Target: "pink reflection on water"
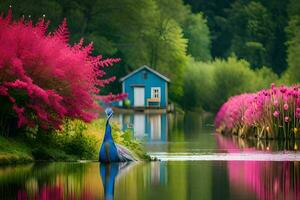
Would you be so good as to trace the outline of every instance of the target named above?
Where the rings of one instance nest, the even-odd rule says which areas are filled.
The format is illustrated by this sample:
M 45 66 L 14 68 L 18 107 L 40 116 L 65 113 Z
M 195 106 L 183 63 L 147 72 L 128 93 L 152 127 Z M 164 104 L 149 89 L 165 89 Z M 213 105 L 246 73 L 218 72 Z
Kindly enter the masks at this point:
M 39 190 L 41 190 L 35 194 L 34 195 L 33 199 L 40 200 L 55 200 L 64 199 L 64 191 L 63 185 L 53 185 L 53 186 L 44 184 Z M 32 199 L 32 198 L 28 196 L 26 191 L 19 190 L 18 193 L 18 200 L 23 200 Z
M 254 193 L 258 199 L 300 199 L 300 169 L 299 162 L 281 161 L 283 162 L 265 161 L 227 161 L 227 167 L 228 175 L 231 187 L 236 192 L 243 192 L 245 191 Z M 224 137 L 220 135 L 217 135 L 217 143 L 219 148 L 223 150 L 226 149 L 227 153 L 232 153 L 238 151 L 238 146 L 230 139 Z M 255 155 L 256 150 L 252 149 L 246 149 L 245 151 L 251 152 Z
M 63 189 L 62 185 L 57 185 L 52 187 L 48 185 L 46 185 L 42 187 L 39 198 L 37 199 L 43 200 L 58 199 L 62 199 L 63 195 Z
M 90 200 L 99 199 L 99 193 L 101 196 L 101 191 L 95 190 L 97 191 L 90 191 L 87 187 L 89 186 L 85 185 L 76 189 L 70 187 L 67 182 L 61 181 L 63 182 L 57 181 L 59 182 L 54 184 L 50 183 L 43 183 L 45 184 L 39 186 L 38 188 L 39 189 L 34 192 L 29 192 L 24 189 L 20 189 L 17 194 L 17 199 L 20 200 L 34 199 L 35 200 L 65 200 L 63 199 L 70 200 L 75 200 L 79 199 L 84 200 Z
M 33 196 L 28 195 L 26 191 L 20 190 L 18 192 L 17 199 L 20 200 L 34 199 L 37 200 L 61 200 L 65 199 L 70 200 L 74 200 L 78 199 L 85 200 L 92 200 L 97 198 L 94 196 L 89 192 L 84 189 L 81 193 L 77 191 L 72 191 L 65 194 L 64 190 L 68 188 L 63 188 L 67 186 L 66 184 L 65 186 L 62 184 L 56 185 L 52 185 L 48 184 L 41 187 L 37 193 L 32 194 Z

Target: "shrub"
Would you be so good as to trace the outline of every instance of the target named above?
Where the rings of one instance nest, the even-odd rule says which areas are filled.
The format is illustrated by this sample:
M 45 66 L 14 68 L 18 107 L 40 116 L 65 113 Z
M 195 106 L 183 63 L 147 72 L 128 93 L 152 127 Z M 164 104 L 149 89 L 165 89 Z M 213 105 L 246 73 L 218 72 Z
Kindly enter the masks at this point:
M 182 104 L 185 110 L 192 110 L 200 107 L 206 110 L 210 110 L 211 99 L 213 96 L 212 92 L 213 86 L 213 79 L 214 71 L 215 67 L 211 63 L 197 62 L 190 57 L 189 63 L 185 72 L 184 79 L 184 97 L 182 100 Z
M 65 120 L 64 124 L 61 130 L 53 132 L 53 145 L 57 146 L 68 154 L 71 155 L 75 155 L 79 157 L 81 159 L 91 159 L 95 158 L 95 156 L 98 150 L 99 146 L 99 137 L 94 137 L 96 136 L 87 132 L 89 124 L 84 123 L 83 121 L 77 120 Z
M 181 100 L 186 110 L 193 109 L 200 107 L 207 111 L 217 112 L 220 106 L 231 96 L 241 94 L 245 92 L 255 92 L 265 87 L 278 80 L 278 76 L 270 69 L 266 67 L 254 70 L 250 69 L 250 64 L 244 60 L 239 60 L 235 57 L 230 57 L 226 60 L 218 59 L 214 61 L 205 63 L 201 62 L 197 62 L 190 58 L 186 72 L 185 70 L 184 85 L 184 96 L 186 97 Z
M 99 150 L 104 136 L 105 131 L 105 127 L 106 121 L 103 119 L 93 120 L 91 123 L 86 123 L 80 120 L 64 120 L 61 130 L 57 130 L 48 134 L 40 134 L 40 138 L 37 138 L 39 143 L 48 145 L 51 150 L 46 152 L 50 152 L 53 157 L 58 159 L 64 156 L 63 152 L 69 156 L 74 156 L 80 159 L 97 159 Z M 142 147 L 140 142 L 132 139 L 130 130 L 127 130 L 124 132 L 120 129 L 118 124 L 112 123 L 112 133 L 115 143 L 121 144 L 125 146 L 136 154 L 141 158 L 145 158 L 145 152 Z M 55 152 L 53 150 L 53 146 L 57 147 Z M 43 140 L 41 141 L 41 137 Z
M 65 117 L 72 118 L 77 118 L 87 122 L 93 120 L 97 115 L 98 105 L 95 101 L 100 88 L 116 78 L 103 79 L 105 73 L 103 68 L 119 61 L 119 59 L 104 59 L 100 56 L 92 56 L 93 45 L 91 44 L 84 46 L 82 38 L 79 43 L 72 45 L 68 45 L 68 33 L 66 20 L 52 33 L 46 33 L 48 23 L 41 19 L 37 24 L 33 25 L 32 21 L 26 21 L 23 19 L 16 21 L 12 20 L 10 9 L 6 17 L 0 16 L 0 100 L 1 104 L 0 111 L 2 117 L 2 121 L 7 121 L 6 125 L 17 119 L 19 127 L 26 125 L 31 126 L 38 125 L 43 128 L 58 128 L 62 123 Z
M 243 60 L 239 60 L 235 57 L 231 57 L 226 60 L 222 60 L 218 59 L 213 63 L 215 67 L 214 78 L 213 80 L 215 84 L 213 91 L 214 95 L 213 110 L 216 111 L 221 105 L 224 102 L 231 96 L 247 92 L 255 91 L 256 87 L 255 86 L 255 81 L 253 81 L 257 79 L 254 72 L 250 69 L 250 65 L 247 61 Z

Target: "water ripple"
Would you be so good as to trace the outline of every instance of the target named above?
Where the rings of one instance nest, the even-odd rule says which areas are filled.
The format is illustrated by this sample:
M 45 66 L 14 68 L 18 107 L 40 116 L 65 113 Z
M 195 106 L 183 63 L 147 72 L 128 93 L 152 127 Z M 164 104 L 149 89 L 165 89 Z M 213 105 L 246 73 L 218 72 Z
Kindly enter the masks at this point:
M 300 153 L 298 152 L 279 152 L 273 153 L 269 152 L 263 153 L 246 153 L 242 152 L 236 153 L 207 153 L 209 154 L 201 153 L 178 153 L 156 152 L 150 152 L 149 154 L 152 158 L 156 158 L 162 161 L 300 161 Z

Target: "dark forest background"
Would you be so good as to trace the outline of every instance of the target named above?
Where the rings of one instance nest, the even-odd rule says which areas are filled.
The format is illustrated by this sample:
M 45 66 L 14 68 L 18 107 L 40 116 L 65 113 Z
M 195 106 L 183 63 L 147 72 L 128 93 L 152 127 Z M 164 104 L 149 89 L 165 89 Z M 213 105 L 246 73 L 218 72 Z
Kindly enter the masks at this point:
M 118 79 L 144 64 L 148 65 L 171 79 L 170 90 L 170 100 L 187 110 L 202 109 L 208 111 L 216 111 L 222 103 L 231 96 L 245 92 L 252 92 L 267 87 L 273 82 L 280 84 L 292 84 L 300 82 L 300 0 L 294 0 L 162 0 L 95 0 L 91 1 L 73 0 L 0 0 L 0 10 L 6 13 L 10 4 L 15 18 L 23 17 L 36 21 L 44 15 L 46 19 L 51 21 L 50 30 L 58 26 L 66 16 L 70 34 L 70 43 L 78 42 L 80 38 L 84 38 L 86 43 L 94 42 L 94 53 L 109 57 L 118 57 L 122 59 L 120 63 L 108 71 L 108 75 L 115 75 Z M 120 92 L 120 83 L 116 81 L 108 86 L 102 93 L 115 92 Z

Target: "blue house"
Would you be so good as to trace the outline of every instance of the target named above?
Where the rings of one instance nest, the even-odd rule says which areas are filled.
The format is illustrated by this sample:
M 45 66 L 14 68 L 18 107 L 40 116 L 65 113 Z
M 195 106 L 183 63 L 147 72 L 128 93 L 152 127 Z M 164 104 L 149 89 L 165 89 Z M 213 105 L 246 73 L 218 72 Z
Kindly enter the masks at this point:
M 145 65 L 125 76 L 119 80 L 122 82 L 122 92 L 128 94 L 128 98 L 130 102 L 130 107 L 134 108 L 151 107 L 163 108 L 167 108 L 168 102 L 168 84 L 170 81 L 169 79 L 156 71 Z

